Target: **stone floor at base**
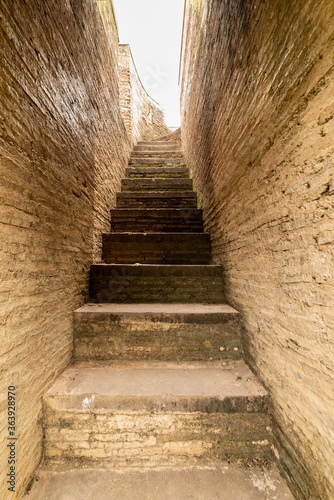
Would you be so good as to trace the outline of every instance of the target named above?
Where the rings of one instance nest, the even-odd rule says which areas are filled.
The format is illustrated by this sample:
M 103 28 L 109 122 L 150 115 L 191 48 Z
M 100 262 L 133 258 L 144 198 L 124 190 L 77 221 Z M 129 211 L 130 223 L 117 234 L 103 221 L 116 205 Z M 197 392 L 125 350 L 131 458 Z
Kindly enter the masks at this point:
M 30 491 L 23 500 L 284 500 L 293 500 L 293 496 L 276 468 L 272 467 L 268 470 L 264 470 L 228 464 L 217 467 L 196 467 L 177 469 L 168 468 L 154 469 L 124 469 L 120 470 L 104 469 L 76 469 L 64 471 L 41 470 Z

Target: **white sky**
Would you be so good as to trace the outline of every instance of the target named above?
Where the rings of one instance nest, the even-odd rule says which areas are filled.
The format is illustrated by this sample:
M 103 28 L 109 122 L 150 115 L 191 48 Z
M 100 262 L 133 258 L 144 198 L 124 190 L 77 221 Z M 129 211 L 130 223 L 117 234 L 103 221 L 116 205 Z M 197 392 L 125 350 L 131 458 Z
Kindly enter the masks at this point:
M 144 86 L 149 95 L 165 108 L 167 126 L 180 126 L 180 89 L 178 85 L 178 80 L 182 27 L 184 0 L 114 0 L 115 9 L 119 32 L 120 43 L 129 43 L 139 75 Z

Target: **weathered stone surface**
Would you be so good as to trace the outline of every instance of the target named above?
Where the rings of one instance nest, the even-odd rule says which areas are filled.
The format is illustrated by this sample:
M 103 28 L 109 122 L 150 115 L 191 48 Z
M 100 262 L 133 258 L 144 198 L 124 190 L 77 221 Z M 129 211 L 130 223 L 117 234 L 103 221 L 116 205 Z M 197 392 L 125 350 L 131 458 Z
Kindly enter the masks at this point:
M 132 178 L 189 178 L 189 169 L 184 167 L 128 167 L 126 170 L 127 177 Z
M 198 304 L 193 305 L 181 304 L 132 304 L 128 305 L 116 304 L 88 304 L 74 312 L 74 358 L 78 360 L 108 360 L 112 359 L 121 360 L 145 360 L 149 359 L 178 361 L 195 360 L 239 359 L 242 355 L 241 342 L 241 328 L 238 312 L 226 305 L 211 306 Z
M 224 266 L 227 300 L 241 312 L 246 326 L 245 346 L 248 360 L 264 381 L 272 396 L 277 427 L 277 456 L 293 482 L 293 491 L 298 498 L 334 499 L 334 395 L 333 354 L 334 342 L 333 295 L 333 229 L 334 207 L 333 198 L 334 74 L 333 59 L 334 3 L 325 0 L 294 2 L 288 0 L 219 2 L 203 0 L 189 2 L 185 26 L 182 100 L 183 116 L 182 131 L 184 152 L 202 201 L 206 230 L 212 234 L 214 260 Z
M 179 159 L 181 158 L 184 160 L 182 153 L 178 150 L 178 151 L 167 149 L 169 150 L 161 150 L 161 148 L 160 148 L 156 151 L 145 150 L 143 151 L 132 151 L 130 158 L 138 159 L 142 159 L 153 158 L 151 159 L 160 158 L 171 158 L 171 159 L 175 158 Z
M 139 265 L 102 264 L 91 266 L 90 289 L 90 296 L 93 301 L 105 303 L 163 303 L 208 303 L 220 304 L 225 302 L 223 290 L 222 271 L 221 266 L 161 265 Z
M 159 192 L 123 192 L 117 193 L 117 208 L 191 208 L 189 209 L 197 208 L 197 195 L 195 192 L 185 191 L 163 191 Z
M 132 55 L 129 44 L 119 44 L 119 65 L 120 87 L 120 106 L 126 128 L 133 145 L 140 140 L 148 140 L 160 136 L 169 130 L 165 123 L 164 112 L 160 105 L 149 96 L 141 83 Z
M 263 469 L 259 467 L 249 467 L 224 463 L 218 466 L 204 467 L 163 468 L 158 470 L 142 469 L 128 469 L 120 470 L 106 469 L 80 469 L 69 470 L 64 467 L 54 470 L 43 467 L 26 500 L 46 499 L 51 500 L 66 500 L 70 490 L 74 498 L 82 500 L 127 500 L 131 499 L 160 500 L 210 500 L 224 498 L 230 500 L 293 500 L 292 495 L 275 467 Z
M 182 157 L 165 157 L 160 157 L 148 158 L 146 157 L 141 159 L 139 158 L 130 158 L 127 164 L 134 166 L 151 166 L 149 165 L 156 166 L 186 166 L 185 159 Z
M 210 264 L 211 258 L 211 254 L 210 235 L 203 233 L 175 233 L 168 232 L 164 233 L 113 233 L 103 234 L 102 259 L 105 263 L 133 264 L 137 263 L 152 264 L 158 264 L 203 265 Z
M 110 208 L 115 206 L 115 195 L 125 171 L 129 148 L 119 108 L 118 85 L 118 48 L 116 26 L 110 2 L 81 1 L 29 0 L 29 2 L 2 1 L 0 7 L 1 26 L 0 39 L 1 64 L 0 79 L 0 180 L 1 224 L 0 228 L 1 330 L 0 376 L 1 380 L 1 410 L 0 499 L 20 498 L 41 458 L 42 449 L 41 396 L 72 358 L 72 313 L 87 297 L 89 264 L 101 258 L 101 233 L 110 230 Z M 8 385 L 16 385 L 17 411 L 17 459 L 16 494 L 9 492 L 6 475 L 9 471 L 7 450 L 6 399 Z
M 142 232 L 146 233 L 155 232 L 203 232 L 202 211 L 197 209 L 149 209 L 113 209 L 111 212 L 111 232 Z
M 267 413 L 268 398 L 265 391 L 242 361 L 222 364 L 186 363 L 176 365 L 168 363 L 113 364 L 112 368 L 90 367 L 77 365 L 65 371 L 44 398 L 44 423 L 46 431 L 45 454 L 47 458 L 60 459 L 81 458 L 88 461 L 104 460 L 115 466 L 130 465 L 161 465 L 205 463 L 209 460 L 263 459 L 269 457 L 270 419 Z
M 133 152 L 141 152 L 146 151 L 151 152 L 160 151 L 162 152 L 167 151 L 171 151 L 175 152 L 177 151 L 181 153 L 181 145 L 178 143 L 165 142 L 161 143 L 151 142 L 140 142 L 133 148 Z
M 159 178 L 152 178 L 150 179 L 122 179 L 121 190 L 124 191 L 186 191 L 193 191 L 193 182 L 191 179 Z

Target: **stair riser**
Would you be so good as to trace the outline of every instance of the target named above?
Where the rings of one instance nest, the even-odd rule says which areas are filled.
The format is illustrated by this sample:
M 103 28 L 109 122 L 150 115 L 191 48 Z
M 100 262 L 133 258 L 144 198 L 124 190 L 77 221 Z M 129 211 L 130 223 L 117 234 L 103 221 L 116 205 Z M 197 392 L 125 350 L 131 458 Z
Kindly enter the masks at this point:
M 96 409 L 82 410 L 82 401 L 78 401 L 78 411 L 54 410 L 49 401 L 44 404 L 45 417 L 44 426 L 46 430 L 45 443 L 45 458 L 57 461 L 79 459 L 93 465 L 99 461 L 104 460 L 111 466 L 141 466 L 206 464 L 226 460 L 262 460 L 270 457 L 269 443 L 271 436 L 269 429 L 271 423 L 269 416 L 263 413 L 208 413 L 204 411 L 175 413 L 167 411 L 161 412 L 126 410 L 120 411 L 115 408 Z
M 189 179 L 189 171 L 187 168 L 177 167 L 172 167 L 168 168 L 164 167 L 150 167 L 136 168 L 128 167 L 126 170 L 126 174 L 128 178 L 144 178 L 169 179 L 173 178 L 182 179 Z
M 134 153 L 141 152 L 159 152 L 172 151 L 177 153 L 182 154 L 180 145 L 179 144 L 171 145 L 167 143 L 158 145 L 152 144 L 148 144 L 138 145 L 134 147 L 133 151 Z
M 133 264 L 137 263 L 156 264 L 204 265 L 210 264 L 211 256 L 211 248 L 209 235 L 207 234 L 168 233 L 158 234 L 151 233 L 147 234 L 136 233 L 132 234 L 120 234 L 112 233 L 103 235 L 102 252 L 102 258 L 105 263 Z
M 186 164 L 184 158 L 178 158 L 174 157 L 170 158 L 160 157 L 158 158 L 130 158 L 128 162 L 129 166 L 136 166 L 140 167 L 143 166 L 143 167 L 152 165 L 153 166 L 181 166 L 186 167 Z
M 242 354 L 239 315 L 225 315 L 225 319 L 218 319 L 219 323 L 198 323 L 194 320 L 188 323 L 174 322 L 175 318 L 171 317 L 169 322 L 164 322 L 165 318 L 153 317 L 145 322 L 133 319 L 123 319 L 122 315 L 101 315 L 91 319 L 91 315 L 76 313 L 74 317 L 74 360 L 130 360 L 191 361 L 231 359 L 240 359 Z
M 147 210 L 139 209 L 113 209 L 111 212 L 111 232 L 123 233 L 126 232 L 142 232 L 146 233 L 165 232 L 170 232 L 174 233 L 183 232 L 203 232 L 202 214 L 202 210 L 192 209 L 151 209 Z
M 138 220 L 134 219 L 126 220 L 119 218 L 113 217 L 111 223 L 111 232 L 117 233 L 130 232 L 158 233 L 162 232 L 169 233 L 167 232 L 176 233 L 174 232 L 182 233 L 203 233 L 203 227 L 201 222 L 185 222 L 179 219 L 175 219 L 170 221 L 163 220 L 163 217 L 159 220 L 154 221 L 147 219 Z
M 180 152 L 165 151 L 161 152 L 162 151 L 158 151 L 154 152 L 140 152 L 132 153 L 130 157 L 132 159 L 138 160 L 139 159 L 140 161 L 148 159 L 165 158 L 174 159 L 174 158 L 178 159 L 182 159 L 184 163 L 186 161 Z
M 122 215 L 112 215 L 111 220 L 111 232 L 119 233 L 128 232 L 142 232 L 146 233 L 167 232 L 199 233 L 203 232 L 203 225 L 200 218 L 180 217 L 175 216 L 165 217 L 163 216 L 159 217 L 139 215 L 130 216 Z
M 186 193 L 180 197 L 176 195 L 182 192 L 174 192 L 167 196 L 155 192 L 149 193 L 124 193 L 117 193 L 117 208 L 169 208 L 174 208 L 178 209 L 183 208 L 193 209 L 197 208 L 197 194 L 192 192 Z
M 166 147 L 171 149 L 176 147 L 180 148 L 181 147 L 181 143 L 176 141 L 146 141 L 148 142 L 139 141 L 135 147 L 144 147 L 145 149 L 148 147 Z
M 102 266 L 91 266 L 90 293 L 91 301 L 103 303 L 111 302 L 118 303 L 190 303 L 217 304 L 224 303 L 223 283 L 221 277 L 209 272 L 205 274 L 198 271 L 187 270 L 187 266 L 182 267 L 182 269 L 175 271 L 170 270 L 169 266 L 154 266 L 148 269 L 143 266 L 131 266 L 130 270 L 122 266 L 118 267 L 110 265 Z
M 151 191 L 155 192 L 160 191 L 193 191 L 193 183 L 191 179 L 172 179 L 123 179 L 121 188 L 123 192 L 126 191 L 138 192 L 136 191 L 144 192 Z

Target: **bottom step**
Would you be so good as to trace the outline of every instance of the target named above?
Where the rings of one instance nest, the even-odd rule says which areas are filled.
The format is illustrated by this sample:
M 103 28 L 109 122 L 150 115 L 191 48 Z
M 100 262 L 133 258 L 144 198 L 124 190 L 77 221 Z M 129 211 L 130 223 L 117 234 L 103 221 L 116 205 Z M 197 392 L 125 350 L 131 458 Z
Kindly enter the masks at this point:
M 267 394 L 243 361 L 208 363 L 164 363 L 160 362 L 132 363 L 110 363 L 107 367 L 103 365 L 76 364 L 64 372 L 44 398 L 45 458 L 58 461 L 78 459 L 91 463 L 102 460 L 113 466 L 202 465 L 227 460 L 262 460 L 269 457 L 271 433 Z
M 228 500 L 293 500 L 293 496 L 275 466 L 265 470 L 258 467 L 249 468 L 226 463 L 219 467 L 168 468 L 155 470 L 129 469 L 125 470 L 102 469 L 68 470 L 60 471 L 44 470 L 40 471 L 37 479 L 25 500 L 136 500 L 211 500 L 215 499 Z

